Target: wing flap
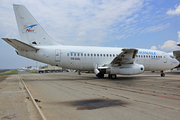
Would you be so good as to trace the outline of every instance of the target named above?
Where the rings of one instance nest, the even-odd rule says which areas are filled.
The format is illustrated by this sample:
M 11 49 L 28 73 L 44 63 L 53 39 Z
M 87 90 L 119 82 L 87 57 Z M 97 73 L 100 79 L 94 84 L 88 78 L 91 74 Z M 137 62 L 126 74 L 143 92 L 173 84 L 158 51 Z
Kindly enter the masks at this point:
M 31 51 L 35 51 L 40 50 L 32 46 L 22 42 L 16 39 L 2 38 L 2 39 L 13 47 L 18 50 L 22 50 L 27 51 L 25 50 Z
M 133 64 L 135 59 L 135 57 L 137 53 L 138 50 L 136 49 L 122 49 L 122 51 L 118 56 L 114 58 L 110 64 L 114 65 L 115 64 L 119 64 L 117 65 L 122 64 Z

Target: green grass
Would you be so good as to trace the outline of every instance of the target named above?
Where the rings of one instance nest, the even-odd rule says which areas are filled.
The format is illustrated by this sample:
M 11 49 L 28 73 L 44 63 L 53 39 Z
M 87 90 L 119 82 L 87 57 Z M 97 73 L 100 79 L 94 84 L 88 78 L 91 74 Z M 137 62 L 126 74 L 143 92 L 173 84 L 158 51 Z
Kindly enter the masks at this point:
M 27 70 L 24 72 L 33 73 L 37 73 L 37 71 L 33 71 Z
M 18 74 L 18 70 L 14 69 L 12 70 L 10 70 L 3 73 L 0 73 L 0 77 L 1 76 L 7 75 Z

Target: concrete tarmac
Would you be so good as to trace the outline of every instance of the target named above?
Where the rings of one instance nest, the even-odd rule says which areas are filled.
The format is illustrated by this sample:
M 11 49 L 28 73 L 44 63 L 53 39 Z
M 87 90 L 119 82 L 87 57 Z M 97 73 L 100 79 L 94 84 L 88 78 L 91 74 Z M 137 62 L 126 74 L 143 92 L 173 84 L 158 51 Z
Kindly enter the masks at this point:
M 29 98 L 24 87 L 19 78 L 18 75 L 11 75 L 11 76 L 5 79 L 5 78 L 2 80 L 0 80 L 0 119 L 3 120 L 40 120 L 40 118 L 37 113 L 36 110 L 33 105 L 31 100 L 26 98 Z
M 117 80 L 109 80 L 106 75 L 104 79 L 97 79 L 94 74 L 87 74 L 77 75 L 77 73 L 58 73 L 36 74 L 24 74 L 23 72 L 19 72 L 21 76 L 34 98 L 38 101 L 38 105 L 39 105 L 46 118 L 50 120 L 110 120 L 108 119 L 117 120 L 157 120 L 180 120 L 180 72 L 175 72 L 167 73 L 165 77 L 160 77 L 160 72 L 154 73 L 148 72 L 138 75 L 122 76 L 118 76 Z

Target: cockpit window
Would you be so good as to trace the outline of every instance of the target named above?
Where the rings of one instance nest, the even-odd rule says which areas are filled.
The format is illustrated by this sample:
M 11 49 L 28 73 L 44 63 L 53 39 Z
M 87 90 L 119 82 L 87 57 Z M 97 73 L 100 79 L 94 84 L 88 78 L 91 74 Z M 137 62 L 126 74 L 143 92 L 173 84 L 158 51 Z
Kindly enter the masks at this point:
M 174 59 L 174 56 L 170 55 L 170 57 Z

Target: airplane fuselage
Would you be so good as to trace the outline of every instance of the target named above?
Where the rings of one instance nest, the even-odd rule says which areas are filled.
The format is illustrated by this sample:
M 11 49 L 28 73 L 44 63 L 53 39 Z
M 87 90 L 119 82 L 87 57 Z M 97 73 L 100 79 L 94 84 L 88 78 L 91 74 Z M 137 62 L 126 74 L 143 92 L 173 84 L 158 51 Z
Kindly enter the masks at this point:
M 107 64 L 111 62 L 119 53 L 121 53 L 122 48 L 112 47 L 99 47 L 79 46 L 61 46 L 56 45 L 54 46 L 37 46 L 35 47 L 41 49 L 37 51 L 18 51 L 18 54 L 25 57 L 52 65 L 56 66 L 60 66 L 66 68 L 80 70 L 94 71 L 94 64 L 101 65 Z M 142 49 L 138 49 L 138 52 L 135 58 L 135 63 L 144 65 L 146 71 L 158 71 L 167 70 L 172 68 L 173 64 L 177 64 L 176 60 L 170 57 L 167 53 L 160 51 L 156 50 Z

